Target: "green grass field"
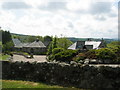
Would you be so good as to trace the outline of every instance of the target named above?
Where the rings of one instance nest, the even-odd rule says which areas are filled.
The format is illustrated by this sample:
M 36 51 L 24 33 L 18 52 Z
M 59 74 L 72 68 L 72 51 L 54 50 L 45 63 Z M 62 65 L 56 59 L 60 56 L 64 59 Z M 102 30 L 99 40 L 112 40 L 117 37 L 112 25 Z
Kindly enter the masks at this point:
M 24 81 L 10 80 L 2 80 L 2 88 L 63 88 L 63 87 L 55 85 L 48 85 L 41 83 L 32 82 L 28 81 Z
M 59 90 L 63 89 L 64 90 L 82 90 L 84 89 L 73 88 L 75 87 L 69 88 L 71 87 L 67 88 L 61 86 L 55 85 L 49 85 L 42 83 L 34 82 L 26 81 L 22 81 L 18 80 L 20 81 L 16 80 L 2 80 L 2 88 L 47 88 L 45 89 L 49 88 L 53 89 L 52 88 Z M 1 80 L 0 79 L 0 81 L 1 81 Z
M 11 56 L 9 55 L 4 55 L 0 54 L 0 60 L 9 60 L 7 59 Z

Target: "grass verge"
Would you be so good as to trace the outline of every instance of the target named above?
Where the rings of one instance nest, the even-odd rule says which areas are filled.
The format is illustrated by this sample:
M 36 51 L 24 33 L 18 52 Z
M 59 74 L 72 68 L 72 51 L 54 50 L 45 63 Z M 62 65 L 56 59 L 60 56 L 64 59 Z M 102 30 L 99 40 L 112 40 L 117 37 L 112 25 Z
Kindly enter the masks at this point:
M 49 85 L 41 83 L 32 82 L 28 81 L 24 81 L 10 80 L 2 80 L 2 88 L 63 88 L 63 87 L 55 85 Z
M 48 85 L 43 83 L 33 82 L 27 81 L 15 80 L 0 80 L 1 81 L 2 81 L 2 88 L 5 89 L 9 88 L 7 89 L 12 88 L 41 88 L 42 90 L 42 88 L 47 90 L 48 87 L 50 89 L 51 87 L 51 90 L 57 89 L 58 90 L 62 90 L 60 89 L 65 90 L 83 90 L 85 89 L 80 89 L 72 87 L 68 87 L 68 88 L 56 85 Z
M 0 54 L 0 60 L 9 60 L 7 59 L 11 56 L 9 55 L 4 55 Z

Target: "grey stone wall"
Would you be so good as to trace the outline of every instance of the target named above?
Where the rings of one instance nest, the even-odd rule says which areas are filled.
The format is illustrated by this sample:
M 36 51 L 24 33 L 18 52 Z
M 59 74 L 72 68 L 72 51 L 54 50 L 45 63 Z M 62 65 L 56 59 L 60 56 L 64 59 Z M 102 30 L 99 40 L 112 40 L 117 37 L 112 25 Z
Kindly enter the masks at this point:
M 80 88 L 113 88 L 120 89 L 120 67 L 113 67 L 103 66 L 97 67 L 85 65 L 83 66 L 76 64 L 71 65 L 69 64 L 51 63 L 46 62 L 42 63 L 38 63 L 36 62 L 32 63 L 26 62 L 8 62 L 4 61 L 3 63 L 2 61 L 2 70 L 3 68 L 2 77 L 4 79 L 9 79 L 24 80 L 37 81 L 60 85 L 65 86 L 72 86 Z

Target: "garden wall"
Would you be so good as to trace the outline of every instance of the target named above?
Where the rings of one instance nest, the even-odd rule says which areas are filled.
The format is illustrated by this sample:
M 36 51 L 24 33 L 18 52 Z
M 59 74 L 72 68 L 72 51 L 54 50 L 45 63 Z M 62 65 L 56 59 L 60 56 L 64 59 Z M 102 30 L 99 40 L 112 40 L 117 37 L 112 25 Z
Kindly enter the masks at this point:
M 9 79 L 24 80 L 37 81 L 60 85 L 67 86 L 72 86 L 82 88 L 120 88 L 120 67 L 116 67 L 116 68 L 104 66 L 97 67 L 85 65 L 85 66 L 80 65 L 76 64 L 72 65 L 68 64 L 52 63 L 44 62 L 45 63 L 41 63 L 33 62 L 35 63 L 25 62 L 13 62 L 3 61 L 2 64 L 2 70 L 3 70 L 2 74 L 2 78 L 5 79 Z

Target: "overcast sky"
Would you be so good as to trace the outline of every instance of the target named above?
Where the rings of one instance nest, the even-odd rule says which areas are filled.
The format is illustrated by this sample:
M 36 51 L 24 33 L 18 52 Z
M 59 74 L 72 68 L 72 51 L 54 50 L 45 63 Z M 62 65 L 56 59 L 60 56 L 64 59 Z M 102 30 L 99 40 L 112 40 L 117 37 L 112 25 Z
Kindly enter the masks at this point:
M 8 30 L 13 33 L 23 34 L 30 35 L 37 35 L 44 36 L 49 35 L 56 36 L 54 35 L 60 36 L 61 34 L 64 36 L 71 37 L 88 38 L 86 37 L 97 38 L 117 38 L 118 36 L 118 1 L 120 0 L 0 0 L 0 25 L 3 29 Z

